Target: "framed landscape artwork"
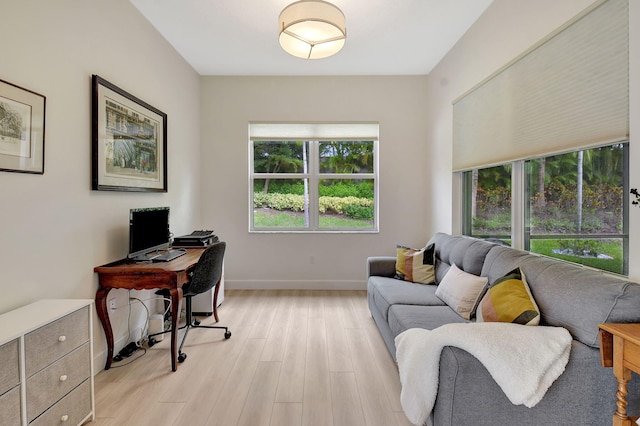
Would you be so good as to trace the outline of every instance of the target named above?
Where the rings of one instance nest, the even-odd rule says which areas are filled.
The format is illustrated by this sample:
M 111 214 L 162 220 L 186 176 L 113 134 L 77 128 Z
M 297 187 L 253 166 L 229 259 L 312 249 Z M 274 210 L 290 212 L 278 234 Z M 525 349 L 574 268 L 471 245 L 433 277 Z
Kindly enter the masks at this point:
M 97 75 L 93 75 L 92 80 L 93 90 L 92 107 L 92 190 L 152 192 L 167 192 L 167 115 Z
M 46 98 L 39 94 L 4 81 L 0 79 L 0 171 L 40 174 L 44 174 L 44 145 L 45 123 L 45 108 Z

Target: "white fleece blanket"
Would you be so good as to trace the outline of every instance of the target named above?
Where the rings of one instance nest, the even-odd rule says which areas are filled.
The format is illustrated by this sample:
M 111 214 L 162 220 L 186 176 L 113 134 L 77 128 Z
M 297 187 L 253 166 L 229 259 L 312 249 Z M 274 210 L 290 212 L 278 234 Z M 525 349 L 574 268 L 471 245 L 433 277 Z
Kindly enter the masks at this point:
M 533 407 L 540 401 L 553 382 L 563 373 L 569 358 L 572 338 L 569 332 L 562 327 L 528 326 L 508 323 L 486 322 L 484 323 L 452 323 L 430 330 L 416 328 L 407 330 L 395 338 L 397 360 L 402 387 L 401 394 L 401 403 L 404 411 L 410 421 L 416 425 L 423 425 L 431 412 L 435 402 L 438 386 L 440 353 L 445 345 L 458 347 L 470 353 L 482 363 L 513 404 Z

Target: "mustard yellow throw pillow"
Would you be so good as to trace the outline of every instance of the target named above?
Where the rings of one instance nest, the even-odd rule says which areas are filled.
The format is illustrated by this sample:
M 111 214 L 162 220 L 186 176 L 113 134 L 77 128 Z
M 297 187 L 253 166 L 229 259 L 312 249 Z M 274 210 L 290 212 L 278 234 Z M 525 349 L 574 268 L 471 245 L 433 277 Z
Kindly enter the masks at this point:
M 399 245 L 396 248 L 396 274 L 395 278 L 416 283 L 425 284 L 432 284 L 435 282 L 434 259 L 434 244 L 430 244 L 422 249 L 414 249 Z
M 516 323 L 526 325 L 538 325 L 540 320 L 540 314 L 539 309 L 532 295 L 523 272 L 517 268 L 497 280 L 491 285 L 482 299 L 476 311 L 476 318 L 478 322 L 505 322 Z

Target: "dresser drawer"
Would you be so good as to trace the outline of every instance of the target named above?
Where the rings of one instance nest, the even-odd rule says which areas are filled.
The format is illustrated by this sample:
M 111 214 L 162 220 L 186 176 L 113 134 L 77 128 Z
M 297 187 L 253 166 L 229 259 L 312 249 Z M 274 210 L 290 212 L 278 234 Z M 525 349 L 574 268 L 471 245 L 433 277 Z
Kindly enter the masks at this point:
M 30 422 L 52 405 L 81 383 L 90 377 L 91 371 L 90 342 L 82 346 L 31 377 L 27 379 L 26 387 L 27 413 L 27 420 Z
M 91 393 L 90 380 L 88 379 L 46 411 L 39 417 L 29 424 L 30 426 L 77 425 L 90 415 L 92 411 L 91 398 Z
M 89 340 L 89 307 L 85 307 L 35 330 L 25 335 L 25 347 L 26 377 L 29 377 L 40 370 Z
M 0 396 L 0 425 L 20 425 L 21 421 L 20 400 L 20 387 L 16 386 L 11 390 Z
M 17 339 L 0 346 L 0 396 L 15 386 L 20 383 L 19 368 L 19 358 L 18 341 Z

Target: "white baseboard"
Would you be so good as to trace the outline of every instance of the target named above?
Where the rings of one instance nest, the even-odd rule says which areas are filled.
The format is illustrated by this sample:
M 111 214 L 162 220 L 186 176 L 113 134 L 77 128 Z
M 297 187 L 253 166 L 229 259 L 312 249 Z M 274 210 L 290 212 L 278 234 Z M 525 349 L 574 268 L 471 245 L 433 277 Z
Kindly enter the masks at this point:
M 255 289 L 274 290 L 366 290 L 366 281 L 362 280 L 349 280 L 337 281 L 315 280 L 233 280 L 225 279 L 225 285 L 227 290 L 251 290 Z

